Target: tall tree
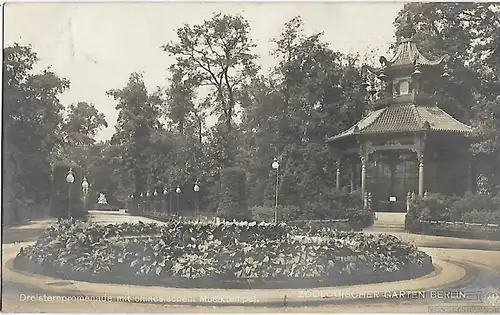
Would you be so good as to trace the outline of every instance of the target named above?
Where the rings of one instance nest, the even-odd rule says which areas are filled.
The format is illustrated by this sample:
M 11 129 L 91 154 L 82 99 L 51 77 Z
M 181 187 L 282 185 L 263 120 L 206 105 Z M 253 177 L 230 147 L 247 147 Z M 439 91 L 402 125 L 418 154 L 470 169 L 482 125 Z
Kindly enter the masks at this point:
M 170 68 L 172 73 L 171 84 L 167 91 L 167 115 L 173 123 L 177 125 L 178 131 L 180 134 L 184 134 L 184 132 L 189 113 L 193 111 L 194 106 L 193 101 L 195 94 L 194 88 L 189 78 L 186 77 L 184 69 L 180 67 L 173 66 Z
M 308 35 L 304 34 L 302 20 L 298 17 L 286 23 L 281 36 L 274 40 L 278 47 L 273 53 L 279 64 L 273 69 L 273 76 L 269 79 L 262 78 L 254 80 L 253 84 L 245 89 L 244 98 L 246 102 L 244 124 L 248 143 L 254 145 L 257 153 L 253 156 L 260 162 L 252 161 L 252 165 L 261 169 L 254 169 L 255 182 L 267 181 L 267 191 L 273 191 L 275 183 L 275 176 L 271 171 L 270 165 L 274 157 L 280 158 L 280 183 L 279 192 L 282 203 L 299 204 L 312 199 L 326 187 L 331 187 L 333 161 L 325 143 L 326 136 L 333 135 L 348 127 L 363 115 L 366 108 L 365 93 L 358 88 L 360 81 L 357 56 L 346 56 L 332 50 L 321 39 L 322 33 Z M 261 192 L 256 195 L 275 195 Z M 256 141 L 248 141 L 252 137 Z
M 487 178 L 488 184 L 487 189 L 491 192 L 500 192 L 500 97 L 499 95 L 495 101 L 490 101 L 486 98 L 480 99 L 478 102 L 481 109 L 474 117 L 473 123 L 481 132 L 480 137 L 477 142 L 472 145 L 472 150 L 476 157 L 479 171 Z
M 177 30 L 178 40 L 171 42 L 161 47 L 167 52 L 176 57 L 178 66 L 183 68 L 186 74 L 199 86 L 210 86 L 214 88 L 211 94 L 214 102 L 206 102 L 210 107 L 213 113 L 217 114 L 225 124 L 226 144 L 224 148 L 228 164 L 233 163 L 234 155 L 232 144 L 233 121 L 235 116 L 239 90 L 243 83 L 247 82 L 257 71 L 255 63 L 256 55 L 250 52 L 255 45 L 251 40 L 249 36 L 250 25 L 241 15 L 234 16 L 218 13 L 213 15 L 211 19 L 197 25 L 185 25 Z
M 5 211 L 17 216 L 17 211 L 28 203 L 35 204 L 47 204 L 50 195 L 51 165 L 51 156 L 55 147 L 62 141 L 61 128 L 63 107 L 58 98 L 60 94 L 69 88 L 69 81 L 59 77 L 48 68 L 39 73 L 34 73 L 33 69 L 38 61 L 38 57 L 31 47 L 15 44 L 12 46 L 4 48 L 4 78 L 3 91 L 4 127 L 5 145 L 3 153 L 6 163 L 4 178 L 7 189 L 4 201 L 6 206 Z M 10 217 L 15 220 L 20 218 Z
M 91 148 L 94 146 L 96 133 L 108 125 L 104 115 L 97 110 L 94 105 L 83 102 L 79 102 L 76 104 L 70 104 L 68 115 L 64 120 L 62 125 L 62 129 L 64 136 L 64 142 L 58 147 L 58 151 L 54 155 L 55 159 L 59 161 L 71 161 L 77 164 L 82 168 L 84 177 L 86 175 L 90 161 Z
M 445 81 L 438 77 L 432 84 L 437 88 L 437 95 L 440 106 L 454 116 L 478 128 L 482 135 L 478 142 L 473 147 L 473 152 L 479 159 L 479 165 L 482 173 L 499 189 L 500 168 L 499 167 L 500 146 L 496 140 L 496 134 L 500 133 L 499 117 L 495 108 L 500 87 L 500 17 L 500 5 L 493 3 L 462 3 L 407 3 L 394 22 L 397 27 L 408 14 L 414 22 L 421 50 L 431 56 L 437 56 L 445 54 L 451 55 L 449 69 L 453 78 L 449 81 Z
M 68 140 L 76 144 L 82 145 L 86 144 L 88 145 L 94 143 L 96 134 L 103 128 L 107 128 L 108 124 L 103 113 L 96 109 L 94 105 L 84 102 L 79 102 L 76 105 L 72 103 L 69 107 L 69 113 L 64 123 L 64 129 L 67 134 Z
M 423 53 L 432 57 L 437 57 L 447 53 L 451 57 L 449 67 L 452 72 L 453 79 L 450 83 L 438 78 L 433 83 L 437 88 L 441 106 L 457 118 L 467 120 L 472 118 L 474 114 L 470 111 L 471 105 L 475 103 L 474 94 L 478 93 L 491 100 L 495 99 L 500 86 L 499 73 L 500 56 L 497 48 L 500 44 L 500 28 L 499 5 L 488 3 L 407 3 L 394 22 L 397 28 L 408 15 L 413 21 L 417 31 L 416 38 Z
M 147 181 L 151 172 L 151 161 L 150 157 L 151 147 L 151 134 L 162 126 L 159 121 L 161 99 L 161 95 L 159 91 L 149 94 L 144 83 L 142 75 L 138 73 L 132 73 L 129 78 L 127 85 L 121 89 L 108 90 L 107 95 L 112 97 L 118 102 L 116 108 L 119 112 L 116 127 L 116 131 L 111 140 L 111 144 L 120 146 L 119 158 L 121 165 L 121 174 L 124 176 L 132 176 L 133 187 L 129 187 L 134 191 L 134 196 L 136 197 L 147 189 Z
M 207 116 L 206 110 L 209 106 L 209 98 L 200 104 L 196 100 L 197 94 L 196 92 L 197 86 L 185 71 L 185 69 L 175 64 L 170 69 L 172 76 L 170 81 L 170 85 L 167 89 L 166 94 L 166 116 L 176 127 L 178 132 L 189 137 L 195 136 L 201 144 L 205 126 L 205 120 Z

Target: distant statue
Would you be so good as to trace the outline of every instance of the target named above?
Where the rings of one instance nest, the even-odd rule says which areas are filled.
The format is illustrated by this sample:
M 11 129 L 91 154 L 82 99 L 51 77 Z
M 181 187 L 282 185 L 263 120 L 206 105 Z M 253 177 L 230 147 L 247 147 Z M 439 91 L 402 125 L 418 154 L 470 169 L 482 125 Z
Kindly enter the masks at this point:
M 101 193 L 100 194 L 98 200 L 98 204 L 107 204 L 107 200 L 106 199 L 105 194 Z

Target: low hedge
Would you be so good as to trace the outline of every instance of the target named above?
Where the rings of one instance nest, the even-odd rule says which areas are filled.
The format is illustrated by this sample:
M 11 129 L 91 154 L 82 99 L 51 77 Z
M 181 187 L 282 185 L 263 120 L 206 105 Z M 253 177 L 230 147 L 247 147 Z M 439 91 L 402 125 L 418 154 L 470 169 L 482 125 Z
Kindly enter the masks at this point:
M 272 222 L 274 219 L 274 212 L 278 210 L 278 218 L 282 221 L 292 225 L 305 225 L 326 226 L 334 229 L 347 230 L 358 230 L 372 226 L 375 219 L 375 213 L 368 210 L 361 209 L 331 210 L 328 216 L 323 216 L 318 219 L 313 215 L 309 216 L 305 215 L 296 215 L 297 212 L 301 212 L 301 208 L 294 206 L 278 206 L 278 208 L 260 206 L 256 206 L 251 208 L 253 220 L 260 222 Z
M 432 233 L 440 231 L 447 231 L 459 233 L 479 232 L 483 231 L 489 233 L 494 231 L 486 228 L 486 224 L 500 224 L 500 197 L 496 196 L 468 193 L 463 197 L 453 196 L 449 196 L 441 194 L 429 194 L 424 198 L 418 196 L 410 201 L 409 208 L 405 218 L 405 226 L 408 231 L 413 232 L 421 232 Z M 462 222 L 465 224 L 438 224 L 433 222 Z M 474 233 L 479 236 L 481 233 Z
M 452 224 L 444 222 L 434 221 L 436 222 L 421 222 L 420 229 L 415 232 L 420 233 L 438 236 L 453 237 L 476 239 L 491 240 L 496 241 L 500 240 L 500 229 L 497 227 L 491 227 L 487 225 L 473 225 L 462 222 Z
M 218 203 L 217 216 L 230 220 L 234 219 L 243 221 L 244 220 L 251 220 L 251 213 L 248 207 L 247 201 L 246 178 L 245 170 L 235 167 L 229 167 L 221 170 L 220 174 L 221 182 L 220 198 Z
M 301 206 L 289 205 L 281 205 L 276 208 L 272 207 L 256 206 L 251 209 L 253 221 L 273 221 L 274 217 L 274 212 L 277 211 L 279 220 L 284 222 L 303 225 L 304 224 L 312 224 L 316 225 L 320 224 L 341 229 L 360 229 L 372 226 L 375 219 L 375 214 L 364 208 L 360 191 L 351 192 L 334 189 L 316 197 L 316 201 L 308 202 Z M 336 220 L 341 220 L 346 222 L 333 222 Z
M 86 222 L 62 221 L 47 230 L 35 245 L 21 250 L 14 261 L 16 268 L 51 275 L 61 274 L 76 280 L 144 284 L 159 284 L 167 286 L 196 287 L 280 287 L 332 285 L 407 279 L 431 272 L 433 268 L 430 257 L 413 246 L 391 235 L 365 235 L 360 233 L 335 231 L 325 228 L 310 232 L 283 224 L 276 225 L 265 223 L 226 222 L 222 224 L 171 221 L 162 225 L 141 223 L 101 226 Z

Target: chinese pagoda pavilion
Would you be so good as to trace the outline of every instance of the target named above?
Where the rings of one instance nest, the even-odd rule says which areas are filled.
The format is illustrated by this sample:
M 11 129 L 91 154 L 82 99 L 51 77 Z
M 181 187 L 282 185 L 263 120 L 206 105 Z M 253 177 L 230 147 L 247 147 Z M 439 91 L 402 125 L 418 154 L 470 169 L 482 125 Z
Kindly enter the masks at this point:
M 468 149 L 474 138 L 475 132 L 473 128 L 457 120 L 440 108 L 433 96 L 434 92 L 430 83 L 431 76 L 445 80 L 450 76 L 447 71 L 448 55 L 434 60 L 428 59 L 420 52 L 414 39 L 415 30 L 411 21 L 407 20 L 397 31 L 397 46 L 393 57 L 389 61 L 384 57 L 380 58 L 381 67 L 377 68 L 363 66 L 362 73 L 365 79 L 369 71 L 380 80 L 383 86 L 382 95 L 373 101 L 373 110 L 349 129 L 326 140 L 337 159 L 337 189 L 341 188 L 343 172 L 348 172 L 351 192 L 360 189 L 365 201 L 365 207 L 369 207 L 374 211 L 405 211 L 407 198 L 412 193 L 422 196 L 427 192 L 436 192 L 448 194 L 463 194 L 466 190 L 475 190 L 475 177 Z M 368 84 L 364 83 L 365 89 Z

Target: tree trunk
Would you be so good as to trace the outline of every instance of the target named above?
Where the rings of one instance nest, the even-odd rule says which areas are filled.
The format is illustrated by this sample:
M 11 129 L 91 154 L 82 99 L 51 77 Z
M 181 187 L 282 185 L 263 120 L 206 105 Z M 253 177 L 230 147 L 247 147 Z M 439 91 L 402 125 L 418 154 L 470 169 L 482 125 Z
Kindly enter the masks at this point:
M 178 126 L 178 130 L 181 135 L 183 135 L 184 131 L 184 121 L 182 120 L 180 120 Z
M 199 142 L 201 145 L 202 141 L 202 122 L 203 121 L 199 120 L 198 125 L 199 129 L 198 132 Z

